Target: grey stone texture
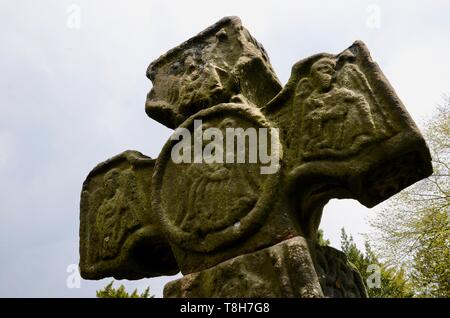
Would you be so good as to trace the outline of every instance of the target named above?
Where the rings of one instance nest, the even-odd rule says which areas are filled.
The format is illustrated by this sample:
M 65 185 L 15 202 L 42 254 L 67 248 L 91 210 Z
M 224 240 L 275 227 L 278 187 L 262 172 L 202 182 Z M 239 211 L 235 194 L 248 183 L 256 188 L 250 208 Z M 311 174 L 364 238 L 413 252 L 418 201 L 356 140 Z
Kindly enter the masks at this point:
M 348 298 L 355 298 L 368 297 L 360 275 L 343 253 L 329 247 L 321 247 L 301 237 L 295 237 L 259 251 L 235 257 L 206 270 L 186 275 L 182 278 L 171 282 L 166 285 L 164 291 L 164 297 L 171 298 L 233 298 L 240 297 L 263 298 L 273 297 L 282 298 L 294 297 L 303 298 L 323 297 Z M 312 254 L 310 248 L 315 249 Z
M 275 96 L 282 88 L 270 64 L 268 56 L 261 44 L 258 43 L 242 25 L 240 19 L 236 17 L 226 17 L 197 35 L 168 52 L 150 64 L 147 71 L 147 77 L 152 81 L 153 86 L 147 97 L 146 106 L 146 112 L 150 117 L 171 128 L 176 128 L 186 119 L 200 110 L 222 103 L 229 102 L 234 95 L 240 94 L 256 105 L 262 106 Z
M 143 155 L 136 151 L 126 151 L 114 157 L 97 165 L 89 174 L 84 183 L 81 195 L 80 210 L 80 272 L 82 277 L 86 279 L 100 279 L 111 276 L 117 279 L 137 279 L 177 274 L 179 270 L 167 241 L 159 228 L 156 215 L 152 211 L 150 202 L 151 188 L 151 178 L 155 160 Z
M 368 297 L 361 276 L 341 251 L 315 244 L 324 205 L 332 198 L 351 198 L 368 207 L 372 207 L 432 173 L 430 153 L 422 136 L 400 100 L 363 43 L 358 41 L 339 54 L 321 53 L 301 60 L 293 66 L 291 76 L 284 88 L 277 80 L 265 51 L 242 25 L 238 17 L 227 17 L 150 63 L 146 74 L 153 84 L 144 108 L 150 117 L 175 130 L 155 161 L 135 151 L 127 151 L 100 164 L 91 171 L 83 185 L 80 215 L 80 274 L 89 280 L 110 277 L 133 279 L 174 274 L 180 271 L 186 276 L 167 285 L 164 293 L 166 297 Z M 209 127 L 224 135 L 228 128 L 267 129 L 271 143 L 270 150 L 280 161 L 274 174 L 260 173 L 267 162 L 260 159 L 250 162 L 250 143 L 244 143 L 244 150 L 248 155 L 246 163 L 226 162 L 175 162 L 172 153 L 178 148 L 181 131 L 188 131 L 187 148 L 195 153 L 196 141 Z M 202 139 L 201 152 L 213 143 Z M 202 120 L 203 128 L 196 127 L 196 120 Z

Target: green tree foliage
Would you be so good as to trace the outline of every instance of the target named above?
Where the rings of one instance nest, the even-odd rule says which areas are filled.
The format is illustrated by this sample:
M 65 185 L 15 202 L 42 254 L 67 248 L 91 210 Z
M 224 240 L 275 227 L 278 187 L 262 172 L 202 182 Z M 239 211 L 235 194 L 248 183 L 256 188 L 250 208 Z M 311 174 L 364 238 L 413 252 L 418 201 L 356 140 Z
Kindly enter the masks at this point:
M 415 252 L 410 276 L 415 288 L 417 295 L 423 297 L 450 297 L 450 238 L 449 213 L 441 210 L 431 210 L 429 214 L 425 216 L 417 226 L 417 231 L 425 234 L 418 236 L 419 246 Z
M 370 298 L 403 298 L 412 297 L 413 295 L 411 288 L 405 278 L 403 271 L 394 271 L 388 268 L 382 263 L 379 260 L 371 248 L 368 242 L 365 243 L 365 251 L 363 252 L 358 249 L 351 235 L 349 237 L 343 228 L 341 231 L 341 249 L 346 255 L 348 259 L 359 271 L 365 283 Z
M 329 240 L 324 238 L 324 234 L 322 229 L 319 229 L 317 233 L 317 241 L 318 245 L 323 246 L 328 246 L 330 245 L 330 241 Z
M 439 106 L 435 115 L 426 123 L 426 127 L 423 131 L 432 155 L 434 172 L 432 176 L 409 187 L 387 201 L 383 208 L 371 222 L 373 230 L 370 237 L 375 249 L 385 262 L 396 268 L 404 268 L 408 277 L 412 284 L 416 296 L 423 297 L 450 297 L 450 174 L 449 170 L 450 162 L 450 96 L 445 96 L 443 104 Z
M 150 295 L 149 287 L 148 287 L 140 294 L 139 295 L 136 288 L 130 295 L 125 289 L 125 285 L 120 285 L 120 287 L 116 289 L 113 286 L 114 281 L 111 281 L 105 288 L 96 292 L 96 296 L 99 298 L 153 298 L 154 296 L 155 295 Z

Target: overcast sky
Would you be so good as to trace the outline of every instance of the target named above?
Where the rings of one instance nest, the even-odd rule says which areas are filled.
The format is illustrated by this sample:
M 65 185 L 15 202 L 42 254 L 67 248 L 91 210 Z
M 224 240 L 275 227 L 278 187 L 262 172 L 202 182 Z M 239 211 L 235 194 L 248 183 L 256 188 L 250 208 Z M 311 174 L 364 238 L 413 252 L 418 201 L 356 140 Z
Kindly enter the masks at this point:
M 363 40 L 415 120 L 419 125 L 440 101 L 443 93 L 450 91 L 450 2 L 446 1 L 295 1 L 211 1 L 49 1 L 0 0 L 0 290 L 1 297 L 94 297 L 96 291 L 111 280 L 81 281 L 81 288 L 67 288 L 67 266 L 78 263 L 79 196 L 82 183 L 89 171 L 98 163 L 127 149 L 135 149 L 155 158 L 170 134 L 170 130 L 147 117 L 144 111 L 144 102 L 151 85 L 145 74 L 148 64 L 162 54 L 225 16 L 239 15 L 244 25 L 267 50 L 274 68 L 283 84 L 288 80 L 291 67 L 296 61 L 319 52 L 338 53 L 358 39 Z M 321 227 L 334 246 L 339 247 L 339 228 L 344 227 L 362 244 L 361 234 L 369 230 L 365 220 L 374 214 L 377 208 L 370 210 L 351 200 L 333 200 L 326 207 Z M 125 281 L 129 288 L 149 286 L 160 297 L 164 283 L 172 278 L 160 278 L 129 283 Z

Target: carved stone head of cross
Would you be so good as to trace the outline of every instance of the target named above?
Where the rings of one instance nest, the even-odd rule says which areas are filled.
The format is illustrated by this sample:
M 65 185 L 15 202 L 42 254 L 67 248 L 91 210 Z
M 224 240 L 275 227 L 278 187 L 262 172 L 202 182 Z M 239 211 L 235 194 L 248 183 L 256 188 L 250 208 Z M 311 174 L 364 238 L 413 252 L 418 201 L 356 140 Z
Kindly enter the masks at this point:
M 324 205 L 332 198 L 353 198 L 368 207 L 372 207 L 419 180 L 431 174 L 430 154 L 423 138 L 401 102 L 362 42 L 356 42 L 338 55 L 322 53 L 301 60 L 294 65 L 288 82 L 282 87 L 271 66 L 266 52 L 241 24 L 238 17 L 227 17 L 163 55 L 148 66 L 147 75 L 154 85 L 147 96 L 145 110 L 150 117 L 175 130 L 155 161 L 136 151 L 126 151 L 98 165 L 89 174 L 82 189 L 80 221 L 80 267 L 82 276 L 88 279 L 98 279 L 109 276 L 131 279 L 174 274 L 180 271 L 186 276 L 165 286 L 165 297 L 363 297 L 367 294 L 359 274 L 340 251 L 316 245 L 316 237 Z

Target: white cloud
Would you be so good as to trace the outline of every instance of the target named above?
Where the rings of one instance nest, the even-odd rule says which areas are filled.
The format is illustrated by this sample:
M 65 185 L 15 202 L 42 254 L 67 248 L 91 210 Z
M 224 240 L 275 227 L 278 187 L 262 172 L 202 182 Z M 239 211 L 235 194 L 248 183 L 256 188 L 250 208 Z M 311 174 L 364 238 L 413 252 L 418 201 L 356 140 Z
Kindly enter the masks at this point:
M 81 184 L 87 173 L 97 163 L 126 149 L 136 149 L 155 158 L 171 131 L 148 118 L 144 112 L 145 97 L 151 84 L 145 76 L 146 67 L 153 59 L 227 15 L 238 15 L 249 30 L 265 47 L 280 78 L 284 83 L 289 78 L 291 66 L 298 60 L 322 51 L 338 53 L 359 38 L 364 41 L 416 121 L 433 110 L 442 93 L 448 92 L 450 85 L 450 65 L 445 59 L 450 54 L 448 13 L 450 4 L 441 0 L 430 3 L 410 1 L 254 1 L 231 0 L 226 2 L 196 1 L 135 1 L 132 5 L 125 1 L 76 1 L 80 8 L 81 22 L 80 29 L 67 29 L 67 8 L 73 1 L 29 1 L 3 2 L 0 17 L 1 54 L 0 67 L 0 173 L 8 178 L 6 183 L 0 184 L 1 206 L 0 255 L 19 255 L 10 259 L 13 263 L 0 265 L 1 283 L 7 278 L 16 284 L 14 295 L 40 296 L 43 289 L 65 296 L 65 267 L 78 261 L 78 207 Z M 335 246 L 339 246 L 339 230 L 343 226 L 361 243 L 358 233 L 368 231 L 364 219 L 374 213 L 355 202 L 334 200 L 326 206 L 322 226 Z M 373 3 L 380 7 L 380 29 L 371 29 L 366 26 L 368 5 Z M 40 251 L 45 257 L 34 268 L 23 263 L 28 255 L 24 247 Z M 94 296 L 95 291 L 110 280 L 82 283 L 86 285 L 76 295 Z M 143 287 L 148 284 L 160 296 L 164 282 L 163 278 L 142 282 Z M 36 272 L 41 277 L 50 277 L 56 268 L 61 268 L 61 275 L 52 280 L 37 279 Z M 7 296 L 10 291 L 9 284 L 0 284 L 0 295 Z M 40 283 L 35 286 L 29 282 L 34 279 Z
M 14 159 L 14 151 L 15 153 L 14 144 L 14 138 L 12 134 L 8 132 L 2 131 L 0 131 L 0 172 L 7 169 L 9 165 L 11 165 Z

